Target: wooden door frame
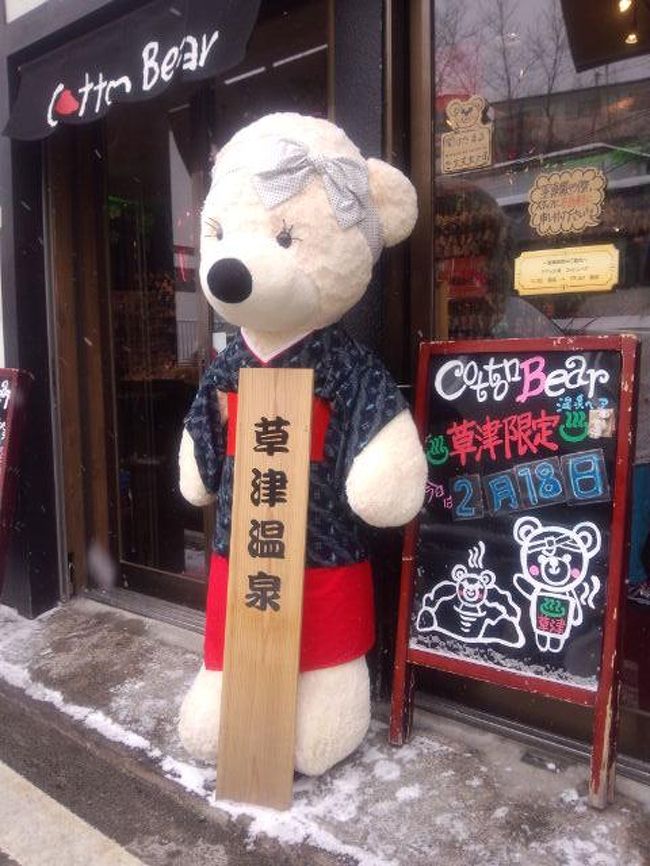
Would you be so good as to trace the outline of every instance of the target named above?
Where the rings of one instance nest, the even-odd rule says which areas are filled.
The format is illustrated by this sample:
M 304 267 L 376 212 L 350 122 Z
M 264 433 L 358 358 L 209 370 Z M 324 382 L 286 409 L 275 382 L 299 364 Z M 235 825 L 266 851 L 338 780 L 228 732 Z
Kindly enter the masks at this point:
M 418 193 L 419 217 L 410 242 L 410 282 L 411 331 L 410 347 L 411 369 L 414 378 L 419 342 L 435 339 L 437 324 L 436 293 L 434 281 L 433 228 L 434 166 L 433 143 L 433 72 L 432 39 L 433 35 L 432 0 L 410 0 L 409 8 L 410 14 L 409 28 L 410 44 L 410 145 L 411 177 Z
M 409 0 L 408 4 L 394 0 L 384 0 L 383 35 L 383 158 L 407 172 L 417 191 L 419 216 L 409 242 L 384 252 L 383 277 L 383 318 L 385 323 L 382 351 L 385 361 L 401 382 L 414 383 L 419 342 L 435 338 L 441 314 L 434 281 L 433 236 L 434 155 L 433 150 L 433 107 L 432 0 Z
M 108 458 L 105 438 L 109 413 L 102 384 L 106 365 L 107 329 L 100 305 L 105 295 L 105 275 L 101 266 L 103 209 L 96 206 L 102 175 L 96 164 L 98 126 L 93 125 L 76 129 L 62 129 L 45 141 L 45 200 L 48 216 L 53 337 L 59 438 L 61 449 L 62 477 L 61 484 L 62 514 L 67 557 L 69 592 L 80 592 L 86 585 L 89 538 L 106 551 L 110 549 L 111 528 L 108 486 Z M 93 419 L 91 424 L 81 423 L 85 414 Z

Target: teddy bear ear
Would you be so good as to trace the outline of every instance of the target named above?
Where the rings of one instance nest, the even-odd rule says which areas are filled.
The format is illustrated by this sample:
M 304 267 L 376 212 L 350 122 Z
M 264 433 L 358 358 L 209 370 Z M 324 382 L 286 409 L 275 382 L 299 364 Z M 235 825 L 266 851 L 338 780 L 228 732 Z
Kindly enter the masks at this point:
M 542 525 L 536 517 L 529 515 L 525 515 L 517 520 L 513 529 L 513 534 L 516 541 L 523 546 L 531 535 L 536 531 L 541 528 Z
M 459 581 L 467 575 L 467 570 L 464 565 L 460 564 L 456 564 L 452 570 L 452 579 L 457 582 Z
M 595 524 L 588 522 L 578 524 L 574 528 L 574 533 L 578 536 L 585 546 L 587 553 L 590 557 L 594 556 L 600 549 L 601 545 L 601 535 L 599 529 Z
M 373 201 L 379 212 L 385 245 L 390 247 L 404 240 L 411 234 L 418 215 L 417 199 L 415 188 L 402 172 L 385 162 L 374 158 L 367 159 L 370 191 Z

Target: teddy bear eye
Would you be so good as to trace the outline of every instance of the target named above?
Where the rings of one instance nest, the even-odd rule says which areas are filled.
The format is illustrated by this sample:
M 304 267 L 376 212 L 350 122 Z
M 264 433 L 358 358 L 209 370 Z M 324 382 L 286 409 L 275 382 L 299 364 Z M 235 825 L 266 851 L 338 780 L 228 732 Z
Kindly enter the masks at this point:
M 222 240 L 223 236 L 223 228 L 218 220 L 211 218 L 205 218 L 205 224 L 206 228 L 205 235 L 208 237 L 214 237 L 218 240 Z
M 291 246 L 294 239 L 292 235 L 293 226 L 288 226 L 283 222 L 283 227 L 280 232 L 276 236 L 276 240 L 279 245 L 284 248 L 288 248 Z

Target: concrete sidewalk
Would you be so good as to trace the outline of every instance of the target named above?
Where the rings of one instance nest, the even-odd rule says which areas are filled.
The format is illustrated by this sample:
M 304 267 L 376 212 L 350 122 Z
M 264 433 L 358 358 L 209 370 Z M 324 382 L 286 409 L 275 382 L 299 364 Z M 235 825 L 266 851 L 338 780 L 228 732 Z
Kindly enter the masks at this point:
M 81 742 L 103 743 L 122 763 L 126 775 L 136 769 L 158 785 L 160 810 L 167 795 L 177 803 L 179 827 L 200 817 L 221 832 L 224 863 L 250 862 L 429 866 L 443 862 L 446 866 L 523 864 L 581 866 L 643 866 L 650 863 L 650 790 L 627 781 L 621 783 L 616 803 L 602 814 L 586 806 L 587 767 L 580 764 L 558 767 L 551 761 L 540 767 L 523 762 L 523 745 L 430 715 L 417 727 L 413 742 L 398 750 L 387 745 L 385 725 L 377 721 L 361 750 L 321 779 L 297 779 L 293 809 L 283 813 L 213 801 L 214 769 L 192 761 L 182 749 L 174 729 L 180 702 L 200 663 L 200 639 L 194 634 L 81 599 L 62 607 L 31 623 L 0 606 L 0 678 L 18 699 L 46 710 L 60 728 Z M 125 847 L 145 863 L 214 863 L 214 851 L 203 854 L 186 838 L 181 858 L 138 834 L 135 826 Z M 148 809 L 158 809 L 157 796 L 149 795 Z

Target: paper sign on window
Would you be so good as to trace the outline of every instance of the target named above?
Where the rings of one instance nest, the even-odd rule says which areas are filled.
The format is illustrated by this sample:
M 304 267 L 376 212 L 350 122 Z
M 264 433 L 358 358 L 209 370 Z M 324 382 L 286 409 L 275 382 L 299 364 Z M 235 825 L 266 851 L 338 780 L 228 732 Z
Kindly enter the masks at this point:
M 536 295 L 584 292 L 608 292 L 619 282 L 619 250 L 612 244 L 597 244 L 599 245 L 580 246 L 522 252 L 515 260 L 515 290 L 521 295 Z
M 486 167 L 492 165 L 492 123 L 484 122 L 483 118 L 487 103 L 483 97 L 475 95 L 466 100 L 452 99 L 446 107 L 447 123 L 453 131 L 441 134 L 441 172 L 445 174 L 471 170 Z
M 545 236 L 581 232 L 600 223 L 607 182 L 606 176 L 600 168 L 588 167 L 538 174 L 529 194 L 529 211 L 531 227 L 540 235 Z

